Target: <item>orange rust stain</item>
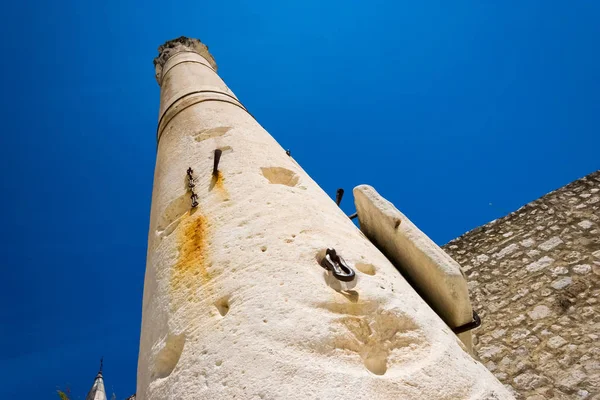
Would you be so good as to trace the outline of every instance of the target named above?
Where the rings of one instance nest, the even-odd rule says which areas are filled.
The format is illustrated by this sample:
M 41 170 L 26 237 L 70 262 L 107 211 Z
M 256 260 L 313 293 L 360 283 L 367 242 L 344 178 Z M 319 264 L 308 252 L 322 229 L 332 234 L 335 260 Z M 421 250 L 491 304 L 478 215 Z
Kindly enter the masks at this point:
M 182 218 L 178 232 L 178 242 L 179 256 L 172 270 L 171 285 L 175 299 L 185 299 L 189 300 L 196 297 L 198 289 L 210 281 L 211 276 L 207 268 L 208 263 L 207 250 L 207 230 L 208 230 L 206 218 L 198 212 L 188 212 Z
M 228 192 L 224 185 L 225 178 L 223 176 L 222 172 L 219 170 L 216 175 L 212 176 L 211 186 L 218 189 L 225 197 L 228 197 Z

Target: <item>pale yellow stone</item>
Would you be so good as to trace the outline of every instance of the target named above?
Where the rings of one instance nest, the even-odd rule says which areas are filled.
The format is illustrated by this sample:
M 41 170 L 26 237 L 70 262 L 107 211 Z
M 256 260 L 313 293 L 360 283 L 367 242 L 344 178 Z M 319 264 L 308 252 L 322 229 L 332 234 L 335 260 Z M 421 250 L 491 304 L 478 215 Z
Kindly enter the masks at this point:
M 467 283 L 459 265 L 417 227 L 391 203 L 377 193 L 375 189 L 367 185 L 360 185 L 354 189 L 355 203 L 361 229 L 369 239 L 375 243 L 403 274 L 409 277 L 412 283 L 421 295 L 450 327 L 457 327 L 472 321 L 473 312 L 469 297 Z M 458 335 L 470 351 L 472 351 L 472 335 L 470 331 Z
M 255 399 L 382 399 L 504 399 L 513 398 L 483 365 L 471 359 L 455 336 L 372 243 L 368 241 L 332 200 L 251 116 L 215 72 L 212 57 L 195 43 L 187 47 L 185 40 L 172 46 L 157 66 L 157 80 L 162 83 L 159 136 L 151 212 L 137 382 L 138 400 Z M 335 248 L 359 276 L 352 291 L 340 292 L 317 260 L 327 247 Z M 199 207 L 191 210 L 185 170 L 192 167 Z M 222 149 L 218 176 L 212 176 L 214 150 Z

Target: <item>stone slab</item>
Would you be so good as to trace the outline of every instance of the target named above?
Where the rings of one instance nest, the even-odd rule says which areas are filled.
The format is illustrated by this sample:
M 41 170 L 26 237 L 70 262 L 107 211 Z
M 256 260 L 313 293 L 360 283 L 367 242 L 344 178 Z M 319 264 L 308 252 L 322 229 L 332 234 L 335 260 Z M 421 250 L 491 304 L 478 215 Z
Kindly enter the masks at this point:
M 472 308 L 468 293 L 467 283 L 458 263 L 449 256 L 392 204 L 380 195 L 372 186 L 360 185 L 354 189 L 355 202 L 361 230 L 394 264 L 399 271 L 405 276 L 434 311 L 452 328 L 468 323 L 472 320 Z M 466 332 L 458 335 L 470 350 L 472 349 L 471 332 Z

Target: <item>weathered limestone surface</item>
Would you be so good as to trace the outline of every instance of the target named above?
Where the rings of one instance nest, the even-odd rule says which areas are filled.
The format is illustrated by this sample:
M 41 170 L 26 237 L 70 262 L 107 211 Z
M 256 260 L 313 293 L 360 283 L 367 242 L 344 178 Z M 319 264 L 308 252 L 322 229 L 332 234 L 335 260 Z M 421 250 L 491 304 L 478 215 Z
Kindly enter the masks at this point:
M 143 400 L 188 399 L 424 399 L 501 399 L 512 398 L 504 386 L 482 365 L 465 352 L 460 341 L 399 274 L 391 263 L 369 242 L 340 209 L 256 121 L 215 73 L 211 56 L 192 52 L 200 45 L 182 40 L 168 43 L 169 57 L 159 56 L 156 79 L 162 83 L 158 148 L 150 224 L 136 398 Z M 357 271 L 358 280 L 353 291 L 340 292 L 328 285 L 330 278 L 319 264 L 318 255 L 331 246 Z M 191 210 L 185 170 L 193 167 L 199 206 Z M 213 155 L 216 148 L 223 150 L 218 174 L 213 176 Z
M 532 400 L 547 399 L 600 399 L 600 307 L 598 302 L 600 293 L 600 170 L 541 198 L 500 219 L 471 231 L 443 246 L 462 266 L 467 276 L 474 306 L 483 319 L 482 327 L 474 332 L 477 353 L 484 363 L 501 381 L 513 387 L 519 398 Z
M 459 327 L 472 321 L 473 315 L 466 280 L 459 265 L 417 227 L 391 203 L 381 196 L 371 186 L 362 185 L 354 188 L 355 203 L 361 230 L 389 258 L 433 309 L 451 328 Z M 468 331 L 458 335 L 467 348 L 472 352 L 472 333 Z

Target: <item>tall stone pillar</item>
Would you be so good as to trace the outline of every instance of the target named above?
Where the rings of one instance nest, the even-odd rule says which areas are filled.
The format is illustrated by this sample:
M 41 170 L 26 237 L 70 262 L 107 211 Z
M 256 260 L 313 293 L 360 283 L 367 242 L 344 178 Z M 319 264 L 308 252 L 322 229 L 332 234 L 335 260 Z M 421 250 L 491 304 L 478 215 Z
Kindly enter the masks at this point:
M 490 399 L 511 398 L 505 389 L 486 369 L 467 354 L 458 339 L 397 272 L 393 265 L 372 245 L 320 187 L 302 169 L 255 120 L 216 73 L 216 63 L 206 47 L 195 39 L 179 38 L 160 47 L 156 63 L 156 77 L 161 87 L 157 156 L 152 201 L 138 371 L 137 392 L 139 400 L 190 399 Z M 355 288 L 347 291 L 319 262 L 327 248 L 334 248 L 356 272 Z M 221 150 L 217 172 L 213 174 L 215 150 Z M 195 186 L 190 190 L 187 171 L 191 168 Z M 198 206 L 192 207 L 191 192 L 196 193 Z

